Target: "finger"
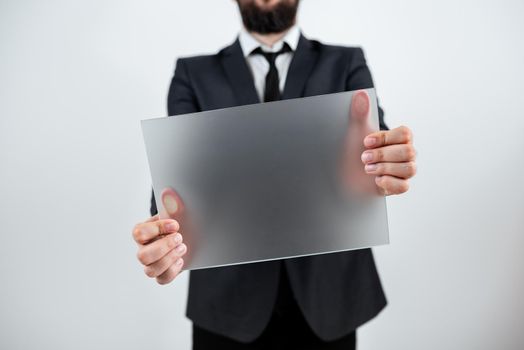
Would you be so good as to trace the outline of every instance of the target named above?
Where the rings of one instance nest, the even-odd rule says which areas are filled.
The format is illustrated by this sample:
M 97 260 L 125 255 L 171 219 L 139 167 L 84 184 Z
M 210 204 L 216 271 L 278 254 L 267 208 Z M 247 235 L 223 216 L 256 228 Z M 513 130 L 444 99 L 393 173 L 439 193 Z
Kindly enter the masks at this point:
M 384 163 L 374 163 L 365 165 L 365 169 L 366 173 L 376 175 L 389 175 L 404 179 L 412 178 L 416 173 L 416 163 L 414 162 L 392 163 L 386 162 Z
M 167 216 L 171 217 L 180 216 L 183 211 L 183 202 L 177 192 L 171 188 L 165 188 L 162 192 L 161 196 L 162 204 Z
M 384 175 L 382 176 L 377 176 L 375 179 L 377 186 L 382 189 L 384 195 L 400 194 L 408 191 L 409 187 L 408 180 L 396 178 L 396 177 L 388 175 Z
M 178 245 L 175 249 L 172 250 L 159 260 L 151 264 L 144 267 L 144 271 L 147 276 L 152 278 L 155 277 L 155 278 L 164 273 L 170 266 L 174 264 L 186 253 L 187 249 L 186 245 L 182 243 Z
M 180 227 L 177 221 L 172 219 L 166 219 L 150 222 L 140 223 L 135 226 L 133 230 L 133 237 L 135 241 L 139 244 L 146 244 L 152 240 L 157 238 L 165 234 L 174 233 L 178 231 Z
M 354 93 L 352 97 L 351 105 L 350 109 L 351 117 L 353 121 L 361 122 L 365 122 L 369 119 L 370 111 L 371 111 L 370 104 L 370 99 L 368 93 L 364 90 L 359 90 Z
M 172 250 L 182 242 L 182 237 L 180 233 L 170 234 L 147 245 L 140 247 L 137 254 L 137 257 L 140 262 L 145 265 L 149 265 L 159 260 Z
M 415 160 L 416 156 L 416 152 L 412 144 L 395 144 L 374 149 L 370 149 L 363 152 L 361 156 L 361 159 L 364 164 L 367 164 L 381 162 L 409 162 Z
M 177 262 L 169 267 L 166 271 L 156 278 L 157 282 L 162 285 L 169 283 L 179 274 L 182 268 L 184 262 L 182 258 L 180 258 Z
M 405 126 L 401 126 L 394 129 L 385 131 L 381 131 L 370 134 L 364 138 L 364 145 L 368 148 L 374 148 L 381 147 L 389 145 L 398 144 L 412 143 L 413 136 L 411 130 Z

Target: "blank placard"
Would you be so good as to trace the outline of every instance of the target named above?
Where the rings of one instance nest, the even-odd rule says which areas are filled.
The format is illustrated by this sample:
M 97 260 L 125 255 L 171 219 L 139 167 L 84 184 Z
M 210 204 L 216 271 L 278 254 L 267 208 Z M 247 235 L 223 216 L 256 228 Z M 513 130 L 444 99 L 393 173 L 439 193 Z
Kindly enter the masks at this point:
M 182 223 L 181 232 L 188 247 L 184 269 L 195 269 L 349 250 L 385 244 L 389 241 L 385 198 L 378 193 L 373 177 L 364 173 L 360 155 L 364 149 L 362 141 L 367 133 L 378 130 L 377 104 L 374 89 L 367 89 L 371 103 L 371 112 L 367 119 L 354 121 L 350 115 L 351 100 L 354 91 L 222 109 L 141 121 L 157 204 L 163 218 L 168 214 L 162 209 L 162 194 L 165 188 L 175 189 L 183 203 L 183 209 L 176 218 Z

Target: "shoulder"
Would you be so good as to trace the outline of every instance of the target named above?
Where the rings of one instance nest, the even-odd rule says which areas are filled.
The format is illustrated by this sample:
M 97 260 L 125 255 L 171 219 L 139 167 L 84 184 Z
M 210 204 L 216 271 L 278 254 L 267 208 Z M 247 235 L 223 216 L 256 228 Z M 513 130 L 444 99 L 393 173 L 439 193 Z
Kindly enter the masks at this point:
M 217 60 L 219 53 L 214 53 L 216 54 L 197 55 L 189 56 L 184 56 L 177 58 L 177 62 L 185 65 L 192 66 L 202 66 L 212 64 Z
M 196 71 L 205 70 L 215 66 L 219 63 L 218 58 L 218 54 L 209 54 L 205 55 L 199 55 L 179 57 L 176 60 L 176 70 L 192 71 Z
M 221 49 L 217 52 L 209 54 L 194 55 L 188 56 L 181 56 L 176 59 L 176 64 L 175 73 L 180 73 L 192 76 L 206 76 L 216 74 L 222 70 L 223 57 L 235 53 L 236 46 L 235 48 L 236 40 L 234 43 Z
M 219 53 L 213 54 L 186 56 L 178 57 L 176 60 L 174 77 L 181 77 L 193 82 L 201 79 L 215 75 L 217 71 L 220 71 L 220 65 Z
M 317 40 L 311 39 L 306 39 L 311 47 L 322 55 L 338 57 L 341 57 L 350 62 L 354 60 L 359 60 L 364 59 L 365 56 L 363 48 L 358 46 L 346 46 L 330 44 L 324 43 Z
M 198 55 L 184 56 L 177 58 L 177 63 L 188 67 L 195 68 L 202 68 L 207 66 L 211 66 L 220 63 L 220 59 L 225 55 L 229 55 L 235 50 L 235 46 L 237 43 L 236 41 L 231 44 L 225 47 L 214 53 Z

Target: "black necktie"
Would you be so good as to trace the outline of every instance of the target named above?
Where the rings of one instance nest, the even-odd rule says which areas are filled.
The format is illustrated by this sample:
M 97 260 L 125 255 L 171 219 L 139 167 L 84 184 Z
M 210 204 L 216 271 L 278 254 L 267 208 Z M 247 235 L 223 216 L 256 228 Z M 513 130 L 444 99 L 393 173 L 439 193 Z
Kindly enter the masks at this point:
M 251 54 L 260 54 L 265 57 L 269 64 L 269 70 L 266 76 L 265 82 L 264 101 L 265 102 L 280 100 L 281 98 L 279 86 L 279 78 L 278 71 L 275 64 L 276 57 L 281 54 L 292 51 L 288 44 L 284 43 L 283 47 L 279 51 L 275 52 L 267 52 L 263 51 L 261 47 L 259 47 L 252 51 Z

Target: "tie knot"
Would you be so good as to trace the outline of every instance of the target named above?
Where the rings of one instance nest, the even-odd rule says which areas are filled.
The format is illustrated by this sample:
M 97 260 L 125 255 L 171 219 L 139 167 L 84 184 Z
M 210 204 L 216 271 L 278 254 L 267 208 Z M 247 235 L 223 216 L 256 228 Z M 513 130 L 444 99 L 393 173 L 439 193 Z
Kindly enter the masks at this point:
M 259 54 L 265 57 L 267 61 L 268 61 L 270 65 L 274 65 L 277 56 L 283 53 L 290 52 L 292 51 L 288 44 L 284 43 L 282 47 L 279 51 L 273 52 L 269 52 L 263 51 L 262 47 L 258 47 L 251 52 L 251 55 L 255 54 Z

